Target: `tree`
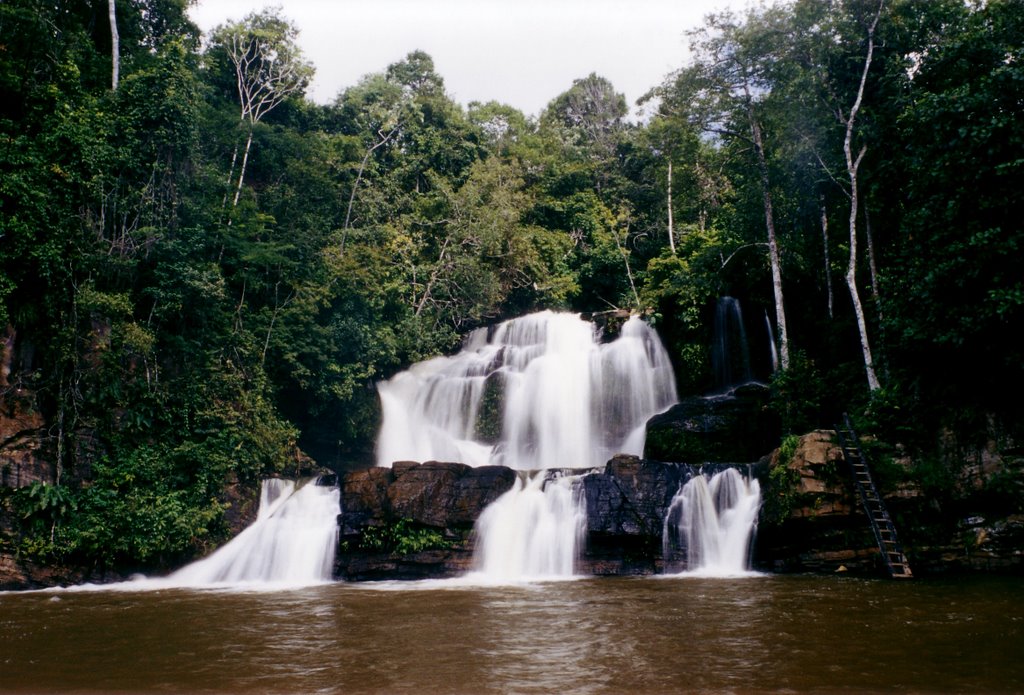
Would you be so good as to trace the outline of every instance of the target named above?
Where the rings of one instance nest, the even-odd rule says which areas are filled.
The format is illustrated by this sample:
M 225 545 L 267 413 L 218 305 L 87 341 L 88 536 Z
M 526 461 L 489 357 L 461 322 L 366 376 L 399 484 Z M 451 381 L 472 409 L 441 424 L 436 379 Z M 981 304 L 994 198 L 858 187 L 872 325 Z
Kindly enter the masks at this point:
M 510 155 L 512 147 L 536 131 L 536 125 L 528 120 L 522 112 L 509 105 L 493 101 L 487 103 L 473 102 L 468 105 L 468 120 L 482 132 L 486 143 L 494 153 L 504 157 Z
M 541 127 L 554 131 L 569 149 L 598 166 L 606 165 L 613 157 L 618 137 L 624 126 L 623 119 L 628 113 L 625 97 L 620 93 L 616 92 L 611 81 L 592 72 L 588 77 L 574 80 L 572 87 L 551 101 L 541 116 Z
M 880 0 L 876 11 L 867 28 L 867 45 L 862 73 L 854 102 L 848 113 L 844 115 L 841 109 L 836 112 L 845 126 L 843 149 L 850 186 L 849 245 L 849 261 L 846 276 L 846 281 L 854 307 L 869 390 L 874 391 L 880 388 L 880 383 L 876 374 L 868 334 L 866 321 L 856 282 L 856 273 L 858 256 L 857 247 L 857 221 L 860 192 L 858 186 L 858 171 L 867 149 L 866 143 L 861 146 L 856 156 L 853 155 L 852 143 L 855 132 L 855 123 L 863 101 L 865 88 L 873 57 L 875 32 L 884 4 L 884 0 Z
M 118 89 L 120 68 L 120 45 L 116 14 L 116 0 L 108 0 L 108 10 L 111 35 L 112 73 L 111 87 L 114 92 Z
M 234 69 L 240 110 L 239 119 L 247 125 L 245 147 L 232 202 L 232 208 L 237 206 L 244 180 L 255 127 L 266 115 L 290 96 L 301 94 L 314 74 L 312 65 L 304 60 L 300 49 L 296 43 L 297 28 L 272 8 L 247 15 L 242 21 L 218 27 L 214 34 L 214 44 L 225 51 Z M 229 170 L 228 185 L 230 190 L 238 149 L 236 145 Z
M 695 56 L 692 65 L 673 74 L 656 93 L 663 99 L 660 110 L 663 115 L 684 119 L 702 131 L 718 138 L 744 141 L 750 148 L 759 177 L 779 343 L 780 367 L 785 370 L 790 364 L 789 336 L 786 317 L 778 236 L 776 231 L 772 183 L 770 179 L 763 124 L 762 104 L 772 88 L 771 69 L 778 46 L 772 41 L 785 15 L 777 8 L 756 13 L 752 11 L 743 25 L 730 13 L 709 15 L 706 26 L 691 33 L 691 48 Z
M 904 382 L 912 384 L 925 407 L 949 411 L 948 403 L 956 403 L 961 418 L 970 406 L 983 412 L 1007 412 L 1020 423 L 1019 391 L 1024 385 L 1024 351 L 1019 340 L 1008 339 L 1008 331 L 1024 322 L 1024 278 L 1020 271 L 1020 255 L 1024 246 L 1024 202 L 1019 184 L 1024 173 L 1024 119 L 1019 118 L 1024 96 L 1024 13 L 1019 2 L 1002 0 L 970 5 L 955 0 L 914 5 L 899 4 L 893 7 L 903 35 L 886 38 L 902 40 L 902 62 L 893 66 L 894 77 L 903 81 L 905 97 L 898 102 L 891 137 L 902 145 L 889 159 L 892 170 L 878 188 L 899 192 L 898 204 L 904 206 L 888 266 L 882 268 L 886 299 L 885 327 L 895 343 L 894 362 Z
M 355 180 L 351 184 L 345 215 L 339 252 L 343 255 L 349 230 L 353 221 L 353 212 L 359 188 L 371 158 L 378 150 L 393 142 L 401 132 L 403 118 L 408 119 L 408 98 L 401 86 L 389 80 L 383 74 L 372 74 L 363 78 L 358 85 L 347 90 L 336 98 L 335 108 L 347 114 L 348 127 L 356 131 L 355 135 L 363 142 L 364 153 L 357 167 Z

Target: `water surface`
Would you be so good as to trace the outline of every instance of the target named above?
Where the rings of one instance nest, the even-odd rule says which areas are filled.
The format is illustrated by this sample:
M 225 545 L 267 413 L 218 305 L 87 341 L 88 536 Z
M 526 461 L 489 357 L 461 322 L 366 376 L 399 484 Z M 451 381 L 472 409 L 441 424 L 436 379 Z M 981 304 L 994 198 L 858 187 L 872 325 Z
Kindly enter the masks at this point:
M 686 578 L 590 579 L 517 586 L 461 586 L 454 584 L 334 584 L 284 591 L 238 591 L 179 589 L 138 591 L 0 593 L 0 692 L 393 693 L 873 692 L 1024 692 L 1024 580 L 992 578 L 898 582 L 832 577 L 763 576 L 732 579 Z

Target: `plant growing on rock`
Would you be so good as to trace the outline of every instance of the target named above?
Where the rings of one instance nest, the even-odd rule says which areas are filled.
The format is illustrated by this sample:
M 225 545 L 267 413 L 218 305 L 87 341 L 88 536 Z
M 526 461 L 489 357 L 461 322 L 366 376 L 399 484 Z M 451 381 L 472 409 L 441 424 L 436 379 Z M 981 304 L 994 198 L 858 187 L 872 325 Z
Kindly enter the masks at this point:
M 406 555 L 429 550 L 445 549 L 451 547 L 451 542 L 446 540 L 440 531 L 417 523 L 410 519 L 401 519 L 383 526 L 370 526 L 364 530 L 358 543 L 358 548 L 365 551 L 384 552 L 399 555 Z

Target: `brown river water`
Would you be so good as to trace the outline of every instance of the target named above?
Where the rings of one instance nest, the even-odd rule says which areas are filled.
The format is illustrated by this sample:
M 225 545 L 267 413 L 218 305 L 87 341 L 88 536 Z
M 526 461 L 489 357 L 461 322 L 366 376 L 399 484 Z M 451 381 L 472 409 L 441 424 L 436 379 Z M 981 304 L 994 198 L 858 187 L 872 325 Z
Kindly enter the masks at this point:
M 759 576 L 734 579 L 662 578 L 595 578 L 517 586 L 462 586 L 450 583 L 331 584 L 281 591 L 184 590 L 60 591 L 0 593 L 0 693 L 588 693 L 783 692 L 1024 692 L 1024 578 L 963 578 L 900 582 L 839 577 Z

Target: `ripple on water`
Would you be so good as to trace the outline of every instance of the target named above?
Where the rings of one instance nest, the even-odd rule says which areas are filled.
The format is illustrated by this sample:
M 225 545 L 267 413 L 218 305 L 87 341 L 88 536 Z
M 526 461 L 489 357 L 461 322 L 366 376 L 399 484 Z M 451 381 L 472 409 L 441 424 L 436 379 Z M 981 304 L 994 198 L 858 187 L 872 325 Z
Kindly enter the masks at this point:
M 334 584 L 280 592 L 201 591 L 71 592 L 0 595 L 0 690 L 7 692 L 59 691 L 356 693 L 367 692 L 429 693 L 560 692 L 566 693 L 771 691 L 812 692 L 883 690 L 990 692 L 1024 691 L 1024 668 L 1017 653 L 1024 640 L 1024 581 L 1017 579 L 975 579 L 900 583 L 833 578 L 768 576 L 755 579 L 595 579 L 510 586 L 480 586 L 439 583 L 368 585 Z M 878 635 L 886 636 L 886 650 L 878 651 Z

